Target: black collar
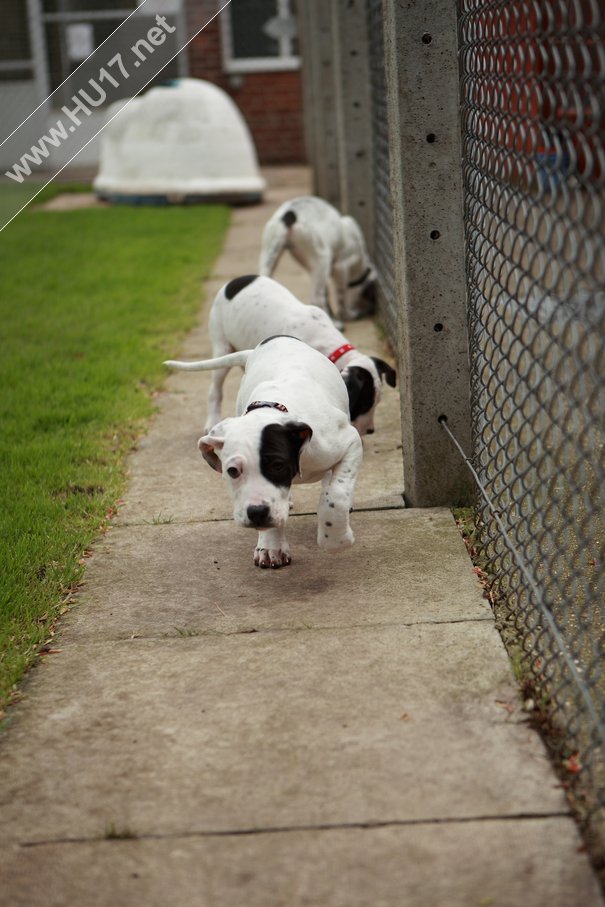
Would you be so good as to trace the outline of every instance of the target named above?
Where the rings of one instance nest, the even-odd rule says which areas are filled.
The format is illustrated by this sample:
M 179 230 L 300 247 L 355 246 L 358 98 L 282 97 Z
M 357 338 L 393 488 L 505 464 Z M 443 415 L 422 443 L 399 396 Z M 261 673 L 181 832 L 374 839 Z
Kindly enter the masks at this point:
M 351 281 L 347 284 L 348 288 L 353 288 L 362 284 L 366 281 L 370 274 L 372 269 L 369 266 L 363 273 L 360 277 L 355 280 Z
M 246 414 L 256 409 L 263 408 L 274 408 L 279 410 L 282 412 L 288 412 L 287 408 L 282 404 L 277 402 L 261 401 L 255 401 L 248 405 L 244 414 Z

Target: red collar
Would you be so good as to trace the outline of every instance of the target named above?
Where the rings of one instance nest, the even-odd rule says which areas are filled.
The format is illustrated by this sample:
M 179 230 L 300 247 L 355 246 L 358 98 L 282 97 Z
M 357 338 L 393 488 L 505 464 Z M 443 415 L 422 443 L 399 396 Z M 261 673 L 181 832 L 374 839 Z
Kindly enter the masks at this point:
M 329 360 L 335 363 L 345 354 L 350 351 L 356 349 L 351 343 L 346 343 L 341 346 L 328 356 Z

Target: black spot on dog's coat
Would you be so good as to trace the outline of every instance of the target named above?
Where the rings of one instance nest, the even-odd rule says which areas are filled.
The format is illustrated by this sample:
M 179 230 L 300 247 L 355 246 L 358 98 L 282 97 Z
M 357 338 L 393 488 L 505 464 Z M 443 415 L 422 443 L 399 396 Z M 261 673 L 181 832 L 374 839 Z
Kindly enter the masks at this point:
M 377 285 L 375 280 L 370 280 L 364 287 L 361 294 L 363 299 L 368 306 L 368 310 L 372 312 L 375 310 L 377 303 Z
M 224 290 L 225 296 L 228 300 L 232 300 L 239 292 L 256 280 L 258 275 L 244 275 L 233 279 L 226 285 Z
M 262 475 L 270 482 L 279 487 L 289 487 L 299 470 L 299 459 L 301 450 L 304 443 L 312 437 L 312 429 L 304 422 L 289 422 L 284 425 L 275 423 L 265 426 L 261 434 L 260 453 L 260 466 Z
M 287 228 L 291 227 L 295 223 L 297 219 L 295 212 L 289 210 L 284 213 L 281 219 Z

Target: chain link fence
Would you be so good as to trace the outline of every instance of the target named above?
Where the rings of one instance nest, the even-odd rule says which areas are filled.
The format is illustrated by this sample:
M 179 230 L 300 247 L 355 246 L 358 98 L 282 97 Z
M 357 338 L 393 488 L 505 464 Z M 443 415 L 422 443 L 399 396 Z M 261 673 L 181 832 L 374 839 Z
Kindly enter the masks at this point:
M 501 632 L 521 677 L 528 713 L 549 740 L 555 762 L 579 816 L 584 819 L 595 859 L 605 865 L 605 374 L 605 10 L 597 0 L 457 0 L 456 8 L 430 0 L 404 8 L 391 0 L 366 0 L 367 60 L 358 59 L 360 76 L 368 79 L 371 95 L 372 161 L 367 170 L 368 196 L 373 206 L 374 235 L 368 237 L 379 277 L 380 318 L 398 354 L 401 374 L 405 494 L 413 480 L 412 471 L 435 457 L 443 474 L 451 469 L 450 446 L 466 472 L 465 454 L 475 475 L 478 505 L 475 554 L 483 568 Z M 429 358 L 442 356 L 440 344 L 463 314 L 451 300 L 466 295 L 467 326 L 452 345 L 458 358 L 440 359 L 438 375 L 420 374 L 440 403 L 421 395 L 417 422 L 410 418 L 421 365 L 413 352 L 424 343 Z M 459 103 L 448 94 L 449 63 L 458 51 L 460 129 L 442 115 L 446 106 Z M 470 365 L 471 441 L 464 437 L 469 419 L 462 408 L 453 420 L 454 401 L 468 394 L 467 358 Z M 320 148 L 312 161 L 315 175 L 325 170 L 330 148 Z M 349 10 L 349 1 L 333 0 L 335 28 Z M 456 258 L 465 258 L 466 275 L 458 284 L 453 273 Z M 422 432 L 441 413 L 441 438 Z M 432 502 L 424 484 L 413 503 L 422 507 Z M 451 189 L 462 174 L 461 200 Z M 440 279 L 444 267 L 452 284 L 450 289 Z M 311 100 L 322 107 L 321 91 Z
M 474 467 L 494 506 L 479 512 L 479 541 L 504 639 L 521 662 L 530 711 L 545 720 L 560 772 L 573 789 L 576 807 L 605 844 L 605 570 L 605 345 L 605 31 L 603 6 L 589 0 L 518 2 L 462 0 L 458 9 L 467 277 Z

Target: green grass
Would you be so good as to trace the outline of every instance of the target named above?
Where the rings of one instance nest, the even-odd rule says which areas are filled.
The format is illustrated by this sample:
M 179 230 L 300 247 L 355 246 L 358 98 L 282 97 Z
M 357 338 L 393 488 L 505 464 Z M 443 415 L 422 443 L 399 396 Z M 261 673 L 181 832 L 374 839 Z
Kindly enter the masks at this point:
M 0 179 L 0 227 L 12 218 L 25 205 L 30 204 L 36 206 L 49 201 L 60 194 L 87 193 L 92 193 L 92 184 L 83 182 L 61 182 L 54 180 L 45 185 L 42 181 L 29 181 L 19 184 L 9 179 Z
M 200 282 L 219 251 L 229 217 L 228 209 L 216 206 L 184 208 L 115 208 L 83 210 L 61 213 L 26 211 L 0 234 L 0 270 L 2 277 L 0 348 L 0 638 L 0 711 L 14 693 L 14 686 L 51 636 L 54 623 L 81 579 L 83 555 L 101 531 L 125 488 L 124 459 L 153 410 L 152 392 L 165 380 L 164 359 L 175 354 L 185 331 L 193 325 L 201 300 Z
M 19 184 L 9 180 L 0 180 L 0 228 L 15 215 L 22 207 L 30 202 L 35 192 L 39 189 L 41 189 L 38 199 L 48 190 L 42 188 L 44 184 L 42 182 L 29 184 Z
M 63 183 L 53 180 L 42 189 L 35 197 L 32 201 L 32 206 L 42 205 L 60 195 L 87 194 L 93 194 L 92 184 L 83 182 L 71 182 Z

